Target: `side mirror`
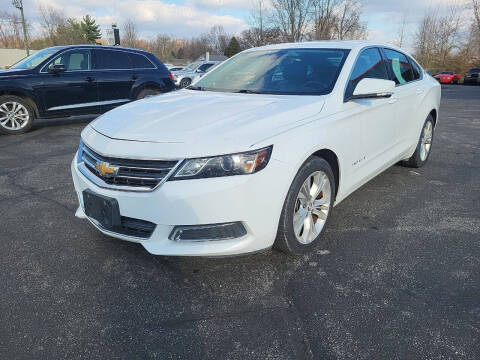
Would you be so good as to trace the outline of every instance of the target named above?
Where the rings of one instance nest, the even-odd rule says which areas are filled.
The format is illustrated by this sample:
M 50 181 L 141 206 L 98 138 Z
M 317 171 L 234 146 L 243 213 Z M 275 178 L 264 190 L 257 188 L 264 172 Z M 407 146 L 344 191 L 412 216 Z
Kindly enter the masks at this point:
M 368 99 L 389 98 L 393 95 L 395 88 L 395 83 L 394 81 L 379 79 L 363 78 L 357 85 L 353 93 L 354 94 L 345 100 L 347 101 L 359 99 Z
M 49 69 L 49 72 L 57 74 L 58 73 L 66 71 L 66 66 L 63 64 L 51 64 L 48 69 Z
M 196 73 L 202 73 L 205 71 L 203 71 L 199 69 L 198 70 L 197 68 Z

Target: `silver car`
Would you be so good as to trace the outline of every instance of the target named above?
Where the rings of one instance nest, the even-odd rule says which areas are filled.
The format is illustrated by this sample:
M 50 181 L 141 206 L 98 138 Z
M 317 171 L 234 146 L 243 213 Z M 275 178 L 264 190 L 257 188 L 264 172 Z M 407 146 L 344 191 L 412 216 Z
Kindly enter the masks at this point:
M 198 62 L 195 62 L 188 65 L 181 71 L 171 71 L 174 77 L 175 85 L 179 88 L 183 88 L 189 86 L 192 82 L 196 80 L 202 76 L 215 65 L 219 64 L 219 61 L 202 61 Z

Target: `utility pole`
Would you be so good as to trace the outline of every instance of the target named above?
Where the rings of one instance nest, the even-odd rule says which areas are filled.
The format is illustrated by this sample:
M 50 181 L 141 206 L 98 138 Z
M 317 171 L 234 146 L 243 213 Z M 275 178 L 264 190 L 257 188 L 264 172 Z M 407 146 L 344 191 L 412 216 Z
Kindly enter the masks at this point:
M 21 14 L 22 25 L 23 29 L 24 41 L 26 49 L 27 56 L 29 56 L 30 51 L 29 50 L 28 38 L 27 31 L 26 23 L 25 21 L 23 7 L 23 0 L 12 0 L 12 5 L 18 9 L 20 10 Z

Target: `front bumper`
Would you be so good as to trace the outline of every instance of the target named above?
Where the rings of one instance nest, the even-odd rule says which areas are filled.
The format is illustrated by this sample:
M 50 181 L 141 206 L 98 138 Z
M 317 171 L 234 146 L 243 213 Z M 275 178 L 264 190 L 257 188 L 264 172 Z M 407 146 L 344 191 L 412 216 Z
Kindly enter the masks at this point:
M 89 189 L 94 192 L 117 200 L 120 208 L 120 215 L 153 222 L 157 226 L 149 239 L 142 239 L 111 232 L 103 229 L 92 219 L 87 219 L 104 234 L 124 240 L 141 243 L 148 252 L 158 255 L 207 256 L 224 256 L 255 252 L 271 247 L 275 239 L 282 207 L 291 179 L 292 168 L 285 164 L 272 158 L 265 169 L 255 174 L 250 175 L 205 179 L 176 181 L 168 181 L 152 192 L 130 192 L 101 188 L 89 180 L 78 170 L 75 157 L 71 166 L 73 180 L 80 204 L 76 214 L 79 218 L 87 218 L 84 212 L 82 194 L 84 190 Z M 236 222 L 241 221 L 247 230 L 247 235 L 237 239 L 193 242 L 169 240 L 169 236 L 176 225 L 197 225 Z

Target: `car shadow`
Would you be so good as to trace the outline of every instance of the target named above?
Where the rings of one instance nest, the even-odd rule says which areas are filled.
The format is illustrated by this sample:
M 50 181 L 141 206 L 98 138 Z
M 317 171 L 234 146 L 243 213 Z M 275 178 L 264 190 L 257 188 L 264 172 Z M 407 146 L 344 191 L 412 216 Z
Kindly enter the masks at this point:
M 33 126 L 31 131 L 39 130 L 44 128 L 64 126 L 69 125 L 86 124 L 97 118 L 100 115 L 84 115 L 80 116 L 74 116 L 61 118 L 41 119 L 36 119 Z

